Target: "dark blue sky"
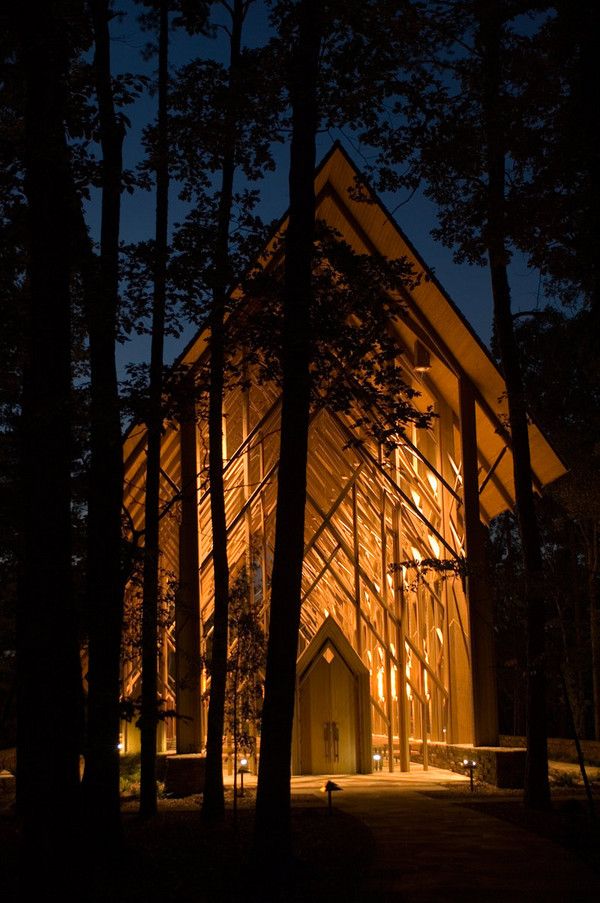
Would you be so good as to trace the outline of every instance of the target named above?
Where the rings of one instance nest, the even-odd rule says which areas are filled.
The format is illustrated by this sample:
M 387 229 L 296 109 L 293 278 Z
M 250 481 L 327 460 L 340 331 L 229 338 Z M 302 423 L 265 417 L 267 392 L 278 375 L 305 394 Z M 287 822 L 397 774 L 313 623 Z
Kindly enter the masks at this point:
M 482 339 L 489 344 L 492 321 L 491 292 L 487 268 L 454 264 L 452 252 L 431 238 L 430 232 L 437 224 L 436 209 L 420 191 L 412 195 L 383 195 L 383 200 L 413 244 Z M 154 60 L 145 61 L 142 54 L 149 37 L 140 31 L 136 17 L 138 8 L 132 0 L 124 0 L 119 6 L 125 13 L 124 19 L 112 23 L 112 59 L 114 72 L 143 72 L 151 74 L 155 66 Z M 132 196 L 124 194 L 122 209 L 122 238 L 126 241 L 152 237 L 154 229 L 154 197 L 152 193 L 137 192 Z M 288 205 L 287 177 L 288 147 L 283 145 L 276 150 L 277 169 L 261 185 L 262 198 L 259 212 L 267 221 L 280 217 Z M 170 57 L 174 69 L 197 54 L 222 59 L 224 51 L 224 34 L 211 39 L 198 36 L 190 39 L 179 29 L 171 39 Z M 126 111 L 132 122 L 124 146 L 126 166 L 134 167 L 141 155 L 140 140 L 142 127 L 155 116 L 156 99 L 147 94 Z M 511 283 L 514 310 L 535 308 L 538 296 L 538 274 L 528 268 L 523 258 L 515 258 L 511 268 Z M 245 34 L 247 44 L 260 44 L 267 31 L 266 13 L 261 1 L 254 6 Z M 340 139 L 360 169 L 362 161 L 359 152 L 340 133 L 323 133 L 318 136 L 318 159 L 325 155 L 334 140 Z M 147 343 L 135 339 L 119 350 L 119 361 L 122 366 L 129 360 L 143 360 L 147 353 Z M 170 207 L 171 224 L 182 219 L 185 209 L 177 197 L 177 188 L 173 186 Z M 172 360 L 190 337 L 189 332 L 177 341 L 169 340 L 166 350 L 167 361 Z M 94 234 L 98 233 L 99 206 L 96 197 L 88 208 L 89 221 Z

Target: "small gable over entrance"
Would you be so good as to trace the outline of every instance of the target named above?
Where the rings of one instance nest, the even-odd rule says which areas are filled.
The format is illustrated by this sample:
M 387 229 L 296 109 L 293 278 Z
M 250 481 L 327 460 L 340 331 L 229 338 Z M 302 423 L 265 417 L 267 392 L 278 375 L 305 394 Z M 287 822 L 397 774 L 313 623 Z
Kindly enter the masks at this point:
M 303 774 L 338 774 L 369 773 L 371 769 L 371 729 L 369 683 L 369 672 L 332 617 L 328 616 L 298 660 L 293 772 Z

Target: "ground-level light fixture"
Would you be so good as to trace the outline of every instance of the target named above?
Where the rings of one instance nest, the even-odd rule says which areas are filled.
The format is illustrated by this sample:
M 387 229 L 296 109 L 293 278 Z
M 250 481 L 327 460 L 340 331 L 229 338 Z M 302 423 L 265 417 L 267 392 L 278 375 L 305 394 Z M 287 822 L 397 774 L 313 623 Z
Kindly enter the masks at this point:
M 381 754 L 377 753 L 376 752 L 373 756 L 374 768 L 375 771 L 378 771 L 382 770 L 382 758 Z
M 332 793 L 344 789 L 331 780 L 328 780 L 321 789 L 328 794 L 328 806 L 329 814 L 332 815 Z
M 470 789 L 472 793 L 474 790 L 474 770 L 477 766 L 477 762 L 474 760 L 470 760 L 465 758 L 463 761 L 463 766 L 468 769 L 470 782 Z
M 240 787 L 239 796 L 244 796 L 244 774 L 248 772 L 248 758 L 242 758 L 238 769 L 238 773 L 240 776 L 240 780 L 241 784 Z

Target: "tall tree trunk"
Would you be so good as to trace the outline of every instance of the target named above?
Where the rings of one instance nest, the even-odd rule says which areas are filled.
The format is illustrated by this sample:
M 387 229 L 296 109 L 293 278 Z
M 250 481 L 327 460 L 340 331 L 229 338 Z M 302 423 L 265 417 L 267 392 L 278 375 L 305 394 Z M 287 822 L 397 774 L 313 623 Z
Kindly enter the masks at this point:
M 580 547 L 579 532 L 573 519 L 568 516 L 565 520 L 565 540 L 568 552 L 568 579 L 572 588 L 573 607 L 572 620 L 575 653 L 572 658 L 574 692 L 576 696 L 576 725 L 580 736 L 586 737 L 586 695 L 584 685 L 584 677 L 586 669 L 585 656 L 580 653 L 586 648 L 585 636 L 587 632 L 585 623 L 582 619 L 580 580 L 580 564 L 578 558 Z
M 227 673 L 229 580 L 223 470 L 222 424 L 225 356 L 224 321 L 227 290 L 231 280 L 229 254 L 229 238 L 235 166 L 236 130 L 234 99 L 239 73 L 244 5 L 242 0 L 235 0 L 232 12 L 232 21 L 229 78 L 229 106 L 226 112 L 226 144 L 222 167 L 222 177 L 214 257 L 214 280 L 212 296 L 211 325 L 209 411 L 208 419 L 209 437 L 209 476 L 213 548 L 214 583 L 215 584 L 210 697 L 207 721 L 206 767 L 202 811 L 203 817 L 208 820 L 219 819 L 224 813 L 224 798 L 222 764 L 222 754 Z
M 600 9 L 596 0 L 581 0 L 574 5 L 566 0 L 561 0 L 556 5 L 560 21 L 567 33 L 574 33 L 575 39 L 572 51 L 578 63 L 570 90 L 574 102 L 571 127 L 575 160 L 565 163 L 579 169 L 582 163 L 587 183 L 583 199 L 584 207 L 578 224 L 584 249 L 584 266 L 587 270 L 587 298 L 591 315 L 593 341 L 597 344 L 600 321 L 600 117 L 589 113 L 596 107 L 600 89 L 600 69 L 598 65 L 598 42 L 600 38 Z
M 21 429 L 22 486 L 21 561 L 17 620 L 18 708 L 18 808 L 22 825 L 21 891 L 23 899 L 37 895 L 40 881 L 55 894 L 77 862 L 76 844 L 79 821 L 79 759 L 82 725 L 82 696 L 77 617 L 71 586 L 71 395 L 70 264 L 71 246 L 70 163 L 64 125 L 64 80 L 69 58 L 66 31 L 54 4 L 23 3 L 18 12 L 20 51 L 25 81 L 25 166 L 26 174 L 29 302 Z
M 117 844 L 120 826 L 119 755 L 120 646 L 123 611 L 123 591 L 121 569 L 121 518 L 123 477 L 120 415 L 115 353 L 119 296 L 119 243 L 123 129 L 116 116 L 111 81 L 109 20 L 111 15 L 108 0 L 95 0 L 91 4 L 95 42 L 94 66 L 100 118 L 102 154 L 102 211 L 99 279 L 87 303 L 91 369 L 91 457 L 88 502 L 88 584 L 89 628 L 88 715 L 84 790 L 89 822 L 96 833 L 95 845 Z
M 147 424 L 147 448 L 143 582 L 142 637 L 142 660 L 141 745 L 140 814 L 144 817 L 155 815 L 157 807 L 156 768 L 156 751 L 158 716 L 158 688 L 157 671 L 159 580 L 159 524 L 160 456 L 163 418 L 162 411 L 163 361 L 168 249 L 168 198 L 169 182 L 168 159 L 168 2 L 161 0 L 159 8 L 158 111 L 156 156 L 156 224 L 149 405 Z
M 315 224 L 314 172 L 315 166 L 315 138 L 318 121 L 317 94 L 318 57 L 320 42 L 317 0 L 301 0 L 299 7 L 299 34 L 290 65 L 290 92 L 293 122 L 289 183 L 290 193 L 289 221 L 285 238 L 285 259 L 283 347 L 282 351 L 283 385 L 275 545 L 271 594 L 270 617 L 256 812 L 256 844 L 259 854 L 276 864 L 291 851 L 290 816 L 290 772 L 298 635 L 300 619 L 306 489 L 306 473 L 310 396 L 310 316 L 313 292 L 311 280 Z
M 534 502 L 525 395 L 511 311 L 511 300 L 507 269 L 509 257 L 506 244 L 505 201 L 505 144 L 501 107 L 501 50 L 502 4 L 496 0 L 483 0 L 478 3 L 480 50 L 482 54 L 483 78 L 483 114 L 487 159 L 487 222 L 486 239 L 491 277 L 494 308 L 494 325 L 506 385 L 511 435 L 516 506 L 524 558 L 525 588 L 527 612 L 527 752 L 524 799 L 526 805 L 537 808 L 547 806 L 550 798 L 548 779 L 547 751 L 545 655 L 545 604 L 541 547 Z
M 590 628 L 591 661 L 593 698 L 594 738 L 600 741 L 600 591 L 599 528 L 598 521 L 593 520 L 586 526 L 585 533 L 588 574 L 588 584 Z

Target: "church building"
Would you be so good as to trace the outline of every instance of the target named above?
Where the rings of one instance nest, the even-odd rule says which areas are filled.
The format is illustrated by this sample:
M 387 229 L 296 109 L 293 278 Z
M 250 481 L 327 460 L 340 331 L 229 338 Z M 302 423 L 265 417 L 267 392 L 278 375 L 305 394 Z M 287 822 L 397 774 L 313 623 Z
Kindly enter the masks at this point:
M 407 771 L 410 740 L 493 747 L 498 735 L 491 595 L 486 574 L 484 525 L 514 504 L 513 467 L 504 381 L 492 357 L 375 194 L 367 204 L 351 192 L 357 172 L 347 154 L 337 145 L 318 169 L 315 179 L 318 218 L 335 228 L 356 252 L 408 258 L 422 279 L 403 294 L 403 308 L 393 326 L 407 383 L 418 391 L 415 407 L 436 413 L 428 428 L 407 427 L 404 439 L 391 453 L 368 434 L 357 445 L 345 416 L 323 406 L 313 416 L 310 423 L 301 626 L 298 645 L 296 709 L 292 771 L 297 774 L 369 773 L 374 766 Z M 207 426 L 191 398 L 188 415 L 164 427 L 161 456 L 162 474 L 161 571 L 166 589 L 173 587 L 173 619 L 164 626 L 160 660 L 160 694 L 181 717 L 162 727 L 162 745 L 183 753 L 200 753 L 205 743 L 207 675 L 203 667 L 212 629 L 213 578 L 210 506 L 207 481 Z M 223 427 L 223 456 L 229 559 L 232 576 L 246 567 L 253 601 L 268 625 L 268 599 L 274 545 L 281 396 L 276 385 L 251 383 L 225 391 Z M 133 529 L 144 529 L 145 428 L 133 425 L 125 442 L 125 504 Z M 564 473 L 563 465 L 535 424 L 529 424 L 533 485 L 538 491 Z M 206 332 L 200 332 L 182 353 L 181 362 L 191 367 L 209 353 Z M 124 696 L 139 696 L 139 661 L 131 655 L 124 666 Z M 135 728 L 127 724 L 124 739 L 126 751 L 136 748 Z

